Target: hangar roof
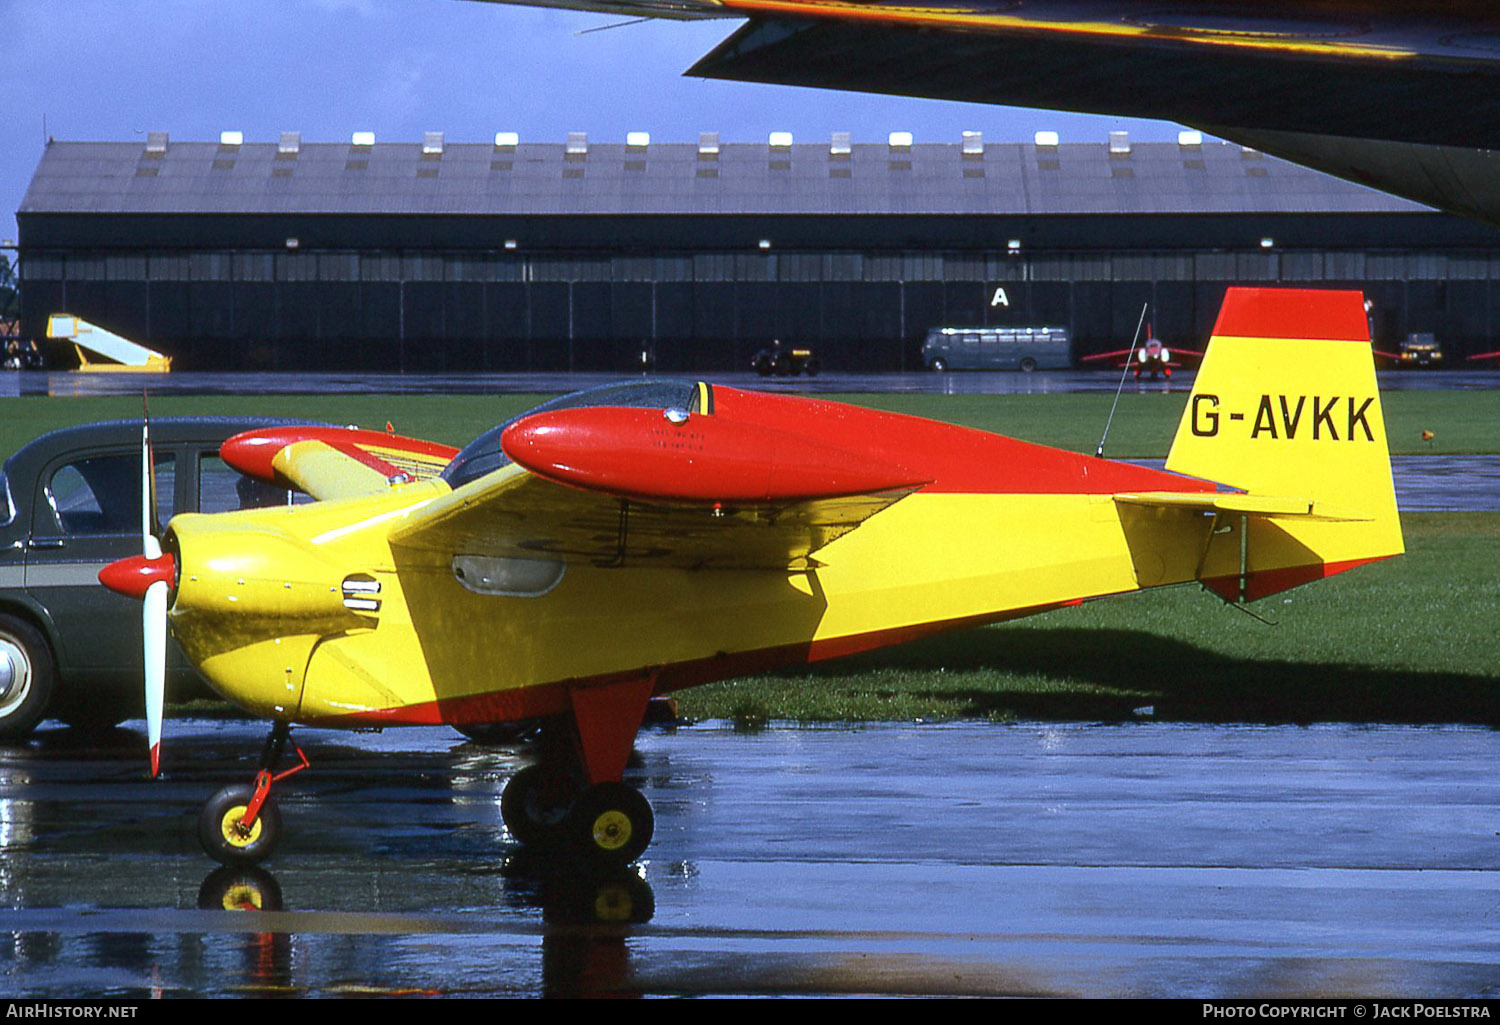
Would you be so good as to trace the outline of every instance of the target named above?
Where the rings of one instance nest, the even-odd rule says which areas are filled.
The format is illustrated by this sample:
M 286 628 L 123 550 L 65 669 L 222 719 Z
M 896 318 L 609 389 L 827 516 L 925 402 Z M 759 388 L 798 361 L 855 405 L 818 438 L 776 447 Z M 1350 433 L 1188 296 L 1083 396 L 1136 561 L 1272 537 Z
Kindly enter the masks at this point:
M 21 205 L 20 214 L 244 214 L 607 215 L 611 214 L 966 215 L 1310 213 L 1423 213 L 1426 208 L 1228 143 L 1062 143 L 982 143 L 977 135 L 961 143 L 851 143 L 837 134 L 831 144 L 675 143 L 597 144 L 575 135 L 567 143 L 445 144 L 434 132 L 425 143 L 302 143 L 291 133 L 280 143 L 147 142 L 53 142 L 48 145 Z

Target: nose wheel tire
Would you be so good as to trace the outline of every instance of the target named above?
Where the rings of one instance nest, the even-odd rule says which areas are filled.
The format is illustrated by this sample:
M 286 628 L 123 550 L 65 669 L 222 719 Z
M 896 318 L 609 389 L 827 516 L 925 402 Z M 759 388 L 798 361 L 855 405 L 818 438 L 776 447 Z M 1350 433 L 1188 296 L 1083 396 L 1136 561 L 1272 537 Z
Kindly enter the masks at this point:
M 636 790 L 624 784 L 606 782 L 591 787 L 580 796 L 567 817 L 565 828 L 572 849 L 592 864 L 609 867 L 626 865 L 640 857 L 649 845 L 654 827 L 654 816 L 647 800 Z
M 221 864 L 241 866 L 257 864 L 270 856 L 279 842 L 281 831 L 280 815 L 273 798 L 268 797 L 262 805 L 255 822 L 246 827 L 242 822 L 255 789 L 247 785 L 230 785 L 217 792 L 205 805 L 199 817 L 199 839 L 206 853 Z

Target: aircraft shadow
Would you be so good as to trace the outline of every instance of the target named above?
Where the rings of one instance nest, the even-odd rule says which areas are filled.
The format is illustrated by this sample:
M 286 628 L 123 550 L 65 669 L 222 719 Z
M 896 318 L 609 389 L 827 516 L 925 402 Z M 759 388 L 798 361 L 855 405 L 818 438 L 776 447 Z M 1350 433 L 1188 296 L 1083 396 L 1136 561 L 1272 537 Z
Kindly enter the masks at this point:
M 799 676 L 831 677 L 868 669 L 902 670 L 956 678 L 952 687 L 923 687 L 914 681 L 910 692 L 962 702 L 967 716 L 996 718 L 1129 720 L 1143 717 L 1137 710 L 1150 706 L 1153 719 L 1214 722 L 1305 723 L 1325 721 L 1414 724 L 1459 723 L 1500 726 L 1500 678 L 1462 673 L 1437 673 L 1317 662 L 1230 657 L 1145 631 L 1064 628 L 1020 630 L 985 629 L 915 642 L 902 647 L 797 670 Z M 998 672 L 1056 680 L 1061 686 L 1037 692 L 998 681 L 994 687 L 972 686 L 974 673 Z

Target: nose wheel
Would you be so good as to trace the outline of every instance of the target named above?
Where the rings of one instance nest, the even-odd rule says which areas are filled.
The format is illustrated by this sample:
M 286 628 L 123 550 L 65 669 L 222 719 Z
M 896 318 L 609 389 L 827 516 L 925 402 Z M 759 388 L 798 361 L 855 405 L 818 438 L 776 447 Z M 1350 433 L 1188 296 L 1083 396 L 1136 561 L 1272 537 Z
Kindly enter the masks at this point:
M 255 787 L 237 784 L 220 789 L 205 805 L 199 817 L 199 839 L 204 849 L 213 859 L 226 866 L 243 866 L 256 864 L 270 856 L 279 842 L 281 834 L 281 819 L 275 801 L 268 796 L 260 803 L 258 813 L 252 818 L 248 813 L 255 796 Z
M 281 817 L 271 790 L 273 784 L 309 767 L 308 759 L 296 745 L 291 745 L 299 760 L 298 764 L 278 773 L 274 771 L 289 742 L 290 725 L 278 722 L 273 728 L 262 755 L 261 766 L 253 785 L 236 784 L 225 787 L 208 800 L 199 816 L 198 829 L 200 844 L 209 856 L 224 866 L 254 866 L 272 855 L 281 838 Z

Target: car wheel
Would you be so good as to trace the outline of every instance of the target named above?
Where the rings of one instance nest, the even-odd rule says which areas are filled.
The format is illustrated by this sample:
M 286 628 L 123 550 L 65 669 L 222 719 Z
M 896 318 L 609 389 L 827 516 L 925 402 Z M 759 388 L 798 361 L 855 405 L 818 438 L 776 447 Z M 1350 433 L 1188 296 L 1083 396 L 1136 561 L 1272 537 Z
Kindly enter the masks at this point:
M 1037 365 L 1034 359 L 1027 357 L 1021 360 L 1019 368 L 1022 372 L 1027 373 L 1033 372 L 1037 369 Z
M 29 734 L 44 717 L 53 693 L 55 673 L 52 655 L 46 640 L 36 628 L 26 621 L 13 616 L 0 614 L 0 739 L 19 739 Z
M 934 358 L 930 363 L 931 370 L 935 372 L 943 372 L 947 370 L 947 361 L 941 358 Z

